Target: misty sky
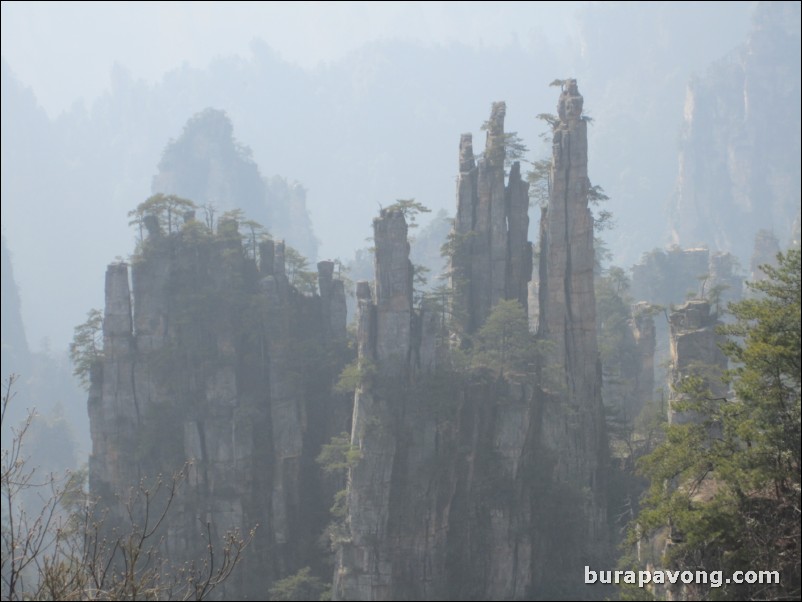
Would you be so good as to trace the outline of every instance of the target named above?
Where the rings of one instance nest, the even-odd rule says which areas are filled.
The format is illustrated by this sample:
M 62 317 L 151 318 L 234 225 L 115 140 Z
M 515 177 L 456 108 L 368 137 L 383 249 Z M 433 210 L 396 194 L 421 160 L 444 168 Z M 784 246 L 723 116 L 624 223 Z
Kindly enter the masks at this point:
M 518 44 L 523 50 L 532 47 L 531 41 L 544 36 L 553 42 L 567 42 L 573 30 L 575 11 L 588 2 L 507 2 L 458 4 L 451 2 L 352 2 L 348 3 L 304 2 L 281 3 L 195 2 L 113 3 L 87 2 L 2 2 L 2 55 L 20 80 L 31 87 L 41 105 L 52 118 L 80 98 L 89 102 L 109 87 L 111 67 L 117 62 L 126 67 L 134 78 L 156 83 L 167 71 L 186 63 L 202 69 L 216 56 L 237 54 L 248 57 L 252 40 L 259 37 L 284 58 L 306 68 L 337 59 L 368 42 L 388 37 L 434 44 L 458 41 L 479 47 Z
M 194 113 L 211 105 L 229 112 L 237 139 L 250 147 L 264 176 L 280 175 L 300 181 L 309 191 L 307 202 L 322 258 L 350 258 L 370 234 L 370 224 L 379 204 L 414 197 L 435 209 L 452 212 L 458 134 L 473 128 L 477 137 L 492 100 L 509 102 L 507 128 L 519 132 L 537 153 L 538 112 L 553 110 L 557 93 L 547 85 L 554 77 L 578 76 L 596 124 L 591 131 L 591 144 L 608 149 L 593 156 L 592 178 L 612 194 L 611 208 L 618 221 L 609 246 L 631 261 L 645 250 L 637 209 L 655 217 L 653 229 L 663 229 L 662 205 L 673 187 L 684 91 L 688 81 L 746 39 L 753 2 L 712 3 L 478 2 L 341 3 L 99 2 L 2 2 L 2 57 L 15 81 L 29 88 L 52 122 L 45 127 L 18 96 L 22 113 L 5 114 L 18 125 L 19 158 L 36 176 L 18 171 L 2 180 L 17 194 L 3 197 L 3 230 L 12 255 L 28 340 L 34 347 L 45 337 L 62 349 L 88 309 L 102 304 L 104 265 L 131 251 L 133 240 L 124 212 L 146 197 L 164 146 Z M 69 275 L 47 259 L 68 248 L 77 270 Z M 37 148 L 39 128 L 64 145 Z M 30 203 L 49 204 L 44 231 Z M 645 174 L 638 160 L 661 164 L 660 174 Z M 644 112 L 631 130 L 615 130 L 630 122 L 634 110 Z M 126 85 L 111 95 L 112 75 Z M 61 312 L 52 312 L 54 290 L 60 296 Z M 255 78 L 253 82 L 235 78 L 238 68 Z M 339 220 L 346 205 L 350 214 L 346 228 Z M 663 244 L 663 239 L 649 234 L 648 245 Z M 401 39 L 382 48 L 366 44 Z M 4 165 L 11 165 L 9 147 L 4 147 Z M 87 108 L 62 115 L 78 102 Z M 283 60 L 307 70 L 285 69 Z M 46 185 L 28 187 L 25 177 Z M 421 145 L 417 128 L 428 137 Z M 42 197 L 28 198 L 29 188 Z M 641 143 L 633 152 L 632 138 Z

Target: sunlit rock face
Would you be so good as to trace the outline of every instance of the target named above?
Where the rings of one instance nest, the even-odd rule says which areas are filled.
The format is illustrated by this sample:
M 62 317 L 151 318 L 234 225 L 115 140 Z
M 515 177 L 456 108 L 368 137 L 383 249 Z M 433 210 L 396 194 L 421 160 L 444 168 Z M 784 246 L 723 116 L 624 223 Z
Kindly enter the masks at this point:
M 607 541 L 605 472 L 607 453 L 597 349 L 593 281 L 593 223 L 588 208 L 586 124 L 581 115 L 582 100 L 574 80 L 568 80 L 561 95 L 554 142 L 553 192 L 541 226 L 538 337 L 548 351 L 526 375 L 504 377 L 481 370 L 455 371 L 443 347 L 464 351 L 500 300 L 517 300 L 525 309 L 532 268 L 532 247 L 525 237 L 528 225 L 528 193 L 517 163 L 505 175 L 504 103 L 494 103 L 487 124 L 486 152 L 476 161 L 470 134 L 460 138 L 456 218 L 451 242 L 452 298 L 447 308 L 414 307 L 406 223 L 401 212 L 386 210 L 374 222 L 376 270 L 375 290 L 366 282 L 357 284 L 359 362 L 365 375 L 355 397 L 352 444 L 361 454 L 348 475 L 346 534 L 338 545 L 333 597 L 344 600 L 437 599 L 523 599 L 578 593 L 581 564 L 601 557 Z
M 553 133 L 553 158 L 550 178 L 551 188 L 548 207 L 542 213 L 540 229 L 540 271 L 538 336 L 553 344 L 546 358 L 547 370 L 552 373 L 552 383 L 546 387 L 546 398 L 553 401 L 544 405 L 543 428 L 544 445 L 556 452 L 555 477 L 589 492 L 585 506 L 589 540 L 599 543 L 606 539 L 606 487 L 605 482 L 607 443 L 601 394 L 601 372 L 597 350 L 594 281 L 593 217 L 588 206 L 589 179 L 588 172 L 587 123 L 582 114 L 583 100 L 574 79 L 564 81 L 558 107 L 558 120 Z

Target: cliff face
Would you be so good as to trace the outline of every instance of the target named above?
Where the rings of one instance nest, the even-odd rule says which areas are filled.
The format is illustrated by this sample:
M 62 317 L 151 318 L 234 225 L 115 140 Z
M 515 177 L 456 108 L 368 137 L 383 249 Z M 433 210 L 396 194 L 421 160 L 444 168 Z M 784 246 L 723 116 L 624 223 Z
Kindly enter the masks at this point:
M 494 305 L 501 299 L 515 299 L 526 309 L 528 300 L 528 284 L 531 279 L 532 265 L 531 243 L 527 242 L 529 201 L 528 194 L 529 183 L 522 181 L 519 162 L 513 163 L 508 182 L 505 187 L 505 144 L 504 121 L 507 106 L 502 101 L 493 104 L 490 118 L 486 124 L 487 136 L 484 155 L 477 163 L 474 158 L 471 134 L 464 134 L 460 140 L 459 159 L 460 170 L 457 187 L 457 210 L 453 235 L 452 284 L 455 294 L 455 306 L 463 328 L 468 333 L 474 333 L 486 319 Z
M 721 350 L 722 337 L 716 332 L 716 328 L 720 323 L 716 314 L 711 312 L 710 303 L 704 300 L 693 300 L 678 308 L 670 317 L 671 367 L 670 379 L 672 386 L 672 392 L 669 402 L 669 423 L 682 423 L 699 420 L 698 416 L 674 407 L 683 397 L 681 390 L 684 380 L 689 377 L 701 377 L 713 397 L 723 397 L 727 391 L 726 387 L 722 382 L 722 376 L 727 367 L 727 358 Z
M 214 234 L 203 229 L 190 214 L 181 231 L 165 236 L 150 219 L 150 235 L 132 266 L 131 289 L 128 264 L 111 264 L 106 273 L 103 360 L 93 368 L 89 404 L 93 446 L 90 462 L 90 488 L 112 511 L 112 523 L 123 512 L 115 495 L 123 495 L 143 479 L 150 484 L 158 474 L 171 475 L 189 463 L 186 480 L 172 508 L 163 546 L 174 559 L 204 557 L 205 543 L 197 527 L 197 519 L 214 524 L 216 537 L 232 527 L 246 532 L 260 525 L 237 581 L 226 582 L 225 596 L 262 596 L 272 580 L 307 565 L 315 558 L 314 545 L 327 519 L 328 502 L 314 461 L 322 443 L 346 424 L 350 403 L 329 393 L 342 362 L 330 358 L 343 355 L 345 334 L 345 299 L 342 282 L 332 279 L 333 265 L 326 261 L 319 264 L 319 295 L 302 295 L 290 283 L 285 272 L 283 243 L 261 243 L 259 264 L 245 255 L 236 222 L 223 220 Z
M 402 213 L 386 210 L 374 222 L 376 250 L 376 298 L 365 281 L 358 284 L 358 341 L 360 369 L 365 375 L 355 397 L 352 443 L 360 452 L 360 459 L 350 471 L 347 499 L 347 536 L 338 548 L 334 587 L 334 599 L 464 599 L 521 598 L 532 588 L 533 552 L 531 505 L 525 482 L 534 469 L 529 463 L 533 417 L 533 387 L 460 375 L 438 364 L 444 353 L 438 309 L 412 308 L 412 282 L 406 224 Z
M 706 244 L 719 250 L 733 252 L 744 262 L 750 255 L 749 243 L 759 228 L 774 229 L 785 241 L 790 237 L 792 220 L 798 215 L 800 146 L 800 4 L 787 2 L 761 2 L 755 9 L 751 34 L 746 44 L 712 66 L 704 76 L 691 82 L 688 87 L 676 193 L 671 206 L 674 242 L 684 246 Z
M 606 519 L 604 474 L 606 469 L 607 446 L 601 397 L 601 370 L 598 359 L 594 287 L 593 217 L 588 207 L 587 142 L 587 123 L 582 117 L 583 97 L 579 94 L 575 80 L 566 80 L 558 107 L 559 122 L 554 129 L 549 206 L 543 210 L 540 228 L 541 239 L 538 336 L 551 343 L 551 349 L 546 358 L 546 368 L 551 380 L 544 388 L 543 432 L 546 446 L 556 451 L 556 477 L 593 493 L 587 507 L 591 541 L 603 539 L 602 526 Z
M 738 259 L 732 253 L 712 253 L 706 248 L 683 249 L 675 246 L 666 250 L 656 249 L 644 255 L 641 262 L 632 267 L 632 295 L 636 301 L 665 306 L 681 304 L 689 297 L 705 298 L 720 308 L 725 307 L 728 302 L 740 300 L 743 294 L 743 280 Z M 671 360 L 669 325 L 665 319 L 658 319 L 655 323 L 656 351 L 654 361 L 655 366 L 659 366 Z M 670 381 L 670 375 L 660 374 L 661 382 Z
M 479 332 L 497 304 L 511 299 L 526 307 L 532 248 L 526 240 L 528 199 L 516 164 L 504 185 L 504 103 L 493 104 L 484 156 L 476 163 L 469 135 L 460 141 L 460 171 L 452 251 L 453 318 L 451 336 L 444 336 L 437 309 L 412 307 L 411 267 L 403 214 L 385 210 L 374 222 L 376 253 L 375 298 L 367 282 L 358 284 L 358 341 L 361 384 L 355 395 L 352 441 L 361 458 L 350 468 L 345 535 L 338 547 L 334 586 L 334 599 L 518 599 L 578 594 L 581 565 L 597 558 L 607 539 L 605 495 L 606 443 L 600 394 L 601 380 L 597 357 L 593 286 L 592 219 L 587 208 L 586 137 L 576 82 L 569 81 L 560 103 L 562 119 L 555 137 L 554 179 L 565 183 L 555 188 L 543 227 L 539 337 L 553 359 L 538 360 L 521 373 L 496 374 L 477 366 L 474 353 Z M 460 352 L 475 358 L 467 371 L 449 354 Z
M 504 103 L 493 104 L 484 156 L 476 162 L 469 137 L 463 136 L 452 254 L 453 312 L 427 297 L 415 307 L 407 223 L 399 210 L 384 210 L 374 222 L 375 281 L 357 283 L 358 382 L 351 417 L 351 450 L 344 518 L 329 530 L 336 548 L 334 599 L 516 599 L 583 596 L 582 566 L 605 564 L 607 445 L 602 408 L 593 277 L 593 222 L 588 207 L 586 126 L 576 82 L 569 79 L 561 96 L 555 136 L 551 195 L 541 226 L 537 336 L 528 331 L 525 311 L 533 250 L 526 239 L 528 199 L 518 164 L 513 164 L 505 183 Z M 275 578 L 296 571 L 316 557 L 312 547 L 326 522 L 330 496 L 313 461 L 322 443 L 348 426 L 346 401 L 330 394 L 333 379 L 344 362 L 345 303 L 342 283 L 334 279 L 332 263 L 318 263 L 319 295 L 302 295 L 289 283 L 282 244 L 269 241 L 244 246 L 235 221 L 223 219 L 213 234 L 188 212 L 181 229 L 161 229 L 154 215 L 143 216 L 148 235 L 132 267 L 131 287 L 126 263 L 107 268 L 104 359 L 94 368 L 89 402 L 94 446 L 90 466 L 91 489 L 119 513 L 114 496 L 142 478 L 171 473 L 190 459 L 186 487 L 166 533 L 165 546 L 180 557 L 193 557 L 204 544 L 195 527 L 199 515 L 221 530 L 262 525 L 237 580 L 224 594 L 259 597 Z M 489 347 L 495 326 L 498 348 Z M 520 355 L 516 364 L 497 361 Z

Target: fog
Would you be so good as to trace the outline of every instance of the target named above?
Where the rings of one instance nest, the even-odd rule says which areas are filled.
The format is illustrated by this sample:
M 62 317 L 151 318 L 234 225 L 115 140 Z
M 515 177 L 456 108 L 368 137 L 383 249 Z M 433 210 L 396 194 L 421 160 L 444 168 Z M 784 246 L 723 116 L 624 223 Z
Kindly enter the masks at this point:
M 4 3 L 2 16 L 3 94 L 3 229 L 12 253 L 28 341 L 37 348 L 46 337 L 54 348 L 64 348 L 88 308 L 100 306 L 104 263 L 131 252 L 124 213 L 146 198 L 163 148 L 193 114 L 209 106 L 229 113 L 237 140 L 251 148 L 263 175 L 279 175 L 303 183 L 321 257 L 348 259 L 367 237 L 370 221 L 378 206 L 412 196 L 432 208 L 452 212 L 457 136 L 483 123 L 492 100 L 508 101 L 508 130 L 518 131 L 536 154 L 545 154 L 536 137 L 543 127 L 533 116 L 554 110 L 553 78 L 578 76 L 596 125 L 590 135 L 598 150 L 592 158 L 591 178 L 608 192 L 619 225 L 610 243 L 625 261 L 633 262 L 648 245 L 665 239 L 660 224 L 650 224 L 648 236 L 638 236 L 639 207 L 649 206 L 649 214 L 663 211 L 677 171 L 676 152 L 686 83 L 745 40 L 752 4 L 623 5 L 598 3 L 472 4 L 453 10 L 450 4 L 198 4 L 117 5 Z M 647 161 L 646 173 L 636 173 L 626 160 Z M 638 136 L 645 126 L 656 138 Z M 614 164 L 607 150 L 620 154 Z
M 256 511 L 278 518 L 264 550 L 283 550 L 287 530 L 299 533 L 296 559 L 261 572 L 257 553 L 249 570 L 269 585 L 310 563 L 315 574 L 328 580 L 333 555 L 312 545 L 329 519 L 326 494 L 345 494 L 345 463 L 336 477 L 320 476 L 318 453 L 329 440 L 347 446 L 357 387 L 341 389 L 346 372 L 369 390 L 374 381 L 362 361 L 372 317 L 355 326 L 355 281 L 374 277 L 374 217 L 387 218 L 389 263 L 406 251 L 398 214 L 382 210 L 401 201 L 413 219 L 410 260 L 429 280 L 415 282 L 414 307 L 398 318 L 421 352 L 426 334 L 446 335 L 428 348 L 470 365 L 446 395 L 434 381 L 406 389 L 410 430 L 434 446 L 418 456 L 377 437 L 379 453 L 392 467 L 437 461 L 458 482 L 467 437 L 454 417 L 464 411 L 487 432 L 470 443 L 490 459 L 481 469 L 492 475 L 498 454 L 532 453 L 551 472 L 549 453 L 583 440 L 575 466 L 604 468 L 605 422 L 624 407 L 631 426 L 668 392 L 669 322 L 658 318 L 641 332 L 638 317 L 668 314 L 687 299 L 718 299 L 704 319 L 717 322 L 718 304 L 748 295 L 743 281 L 764 277 L 758 266 L 800 242 L 801 85 L 800 8 L 797 2 L 289 2 L 2 2 L 1 13 L 2 373 L 19 373 L 15 406 L 3 429 L 38 408 L 30 439 L 35 462 L 55 471 L 85 465 L 90 450 L 108 449 L 108 470 L 90 466 L 95 478 L 124 479 L 126 453 L 153 469 L 195 451 L 228 482 L 221 498 L 222 517 L 252 494 Z M 558 97 L 562 108 L 581 106 L 570 127 L 587 128 L 587 172 L 578 177 L 602 198 L 591 203 L 596 247 L 584 246 L 584 282 L 573 278 L 569 248 L 565 287 L 557 279 L 552 289 L 594 291 L 580 302 L 587 357 L 566 371 L 576 369 L 599 398 L 589 428 L 575 439 L 541 426 L 549 421 L 517 407 L 504 378 L 531 377 L 532 405 L 561 395 L 541 372 L 535 338 L 567 335 L 553 306 L 551 329 L 529 335 L 538 327 L 548 255 L 537 241 L 553 225 L 541 212 L 552 200 Z M 472 133 L 477 165 L 494 128 L 509 156 L 511 140 L 521 141 L 521 172 L 529 184 L 529 250 L 521 229 L 493 249 L 460 272 L 502 289 L 527 353 L 512 377 L 501 368 L 492 387 L 476 387 L 474 361 L 487 343 L 478 332 L 496 298 L 457 327 L 458 275 L 446 285 L 441 245 L 458 248 L 456 216 L 462 134 Z M 114 327 L 120 337 L 74 373 L 68 348 L 92 309 L 98 346 Z M 530 531 L 560 541 L 561 500 L 546 487 L 543 521 Z M 502 230 L 527 209 L 526 189 L 502 186 Z M 254 461 L 255 481 L 237 481 L 225 463 L 240 452 Z M 143 202 L 160 194 L 183 196 L 196 204 L 159 205 L 151 214 Z M 639 495 L 632 446 L 626 470 L 628 504 Z M 442 296 L 438 319 L 425 312 L 422 291 Z M 238 222 L 244 245 L 226 238 L 225 216 Z M 484 402 L 499 404 L 500 437 L 485 414 Z M 458 571 L 476 572 L 460 561 L 448 587 L 471 590 Z M 485 497 L 468 479 L 465 494 L 485 512 Z M 190 253 L 165 243 L 185 236 L 200 244 Z M 642 335 L 656 343 L 647 361 L 638 355 Z M 495 184 L 518 169 L 497 160 Z M 314 264 L 323 259 L 334 272 L 318 282 Z M 453 431 L 441 431 L 441 413 L 452 411 Z M 215 442 L 220 458 L 206 458 L 206 436 Z M 456 525 L 475 510 L 455 504 Z M 501 134 L 491 114 L 506 103 Z M 132 324 L 130 303 L 151 321 Z M 565 227 L 566 247 L 585 235 Z M 269 510 L 259 497 L 272 486 L 275 494 Z M 140 416 L 137 388 L 152 406 Z M 458 555 L 469 549 L 456 538 L 448 543 Z M 146 265 L 130 279 L 127 264 Z M 515 431 L 529 419 L 532 432 Z
M 3 369 L 36 374 L 63 399 L 37 401 L 46 407 L 61 401 L 83 421 L 82 394 L 70 380 L 66 351 L 74 330 L 92 308 L 102 308 L 104 266 L 133 252 L 137 235 L 125 215 L 160 188 L 225 208 L 244 207 L 277 238 L 285 238 L 313 261 L 337 258 L 354 267 L 354 277 L 371 277 L 371 222 L 380 207 L 411 197 L 433 210 L 419 221 L 454 215 L 459 134 L 472 131 L 478 148 L 492 101 L 507 101 L 506 130 L 517 132 L 529 148 L 524 161 L 546 159 L 552 151 L 542 137 L 547 127 L 536 115 L 555 111 L 554 78 L 577 77 L 590 118 L 590 179 L 606 191 L 615 227 L 602 234 L 613 264 L 629 268 L 646 251 L 675 242 L 734 251 L 747 266 L 752 248 L 748 236 L 722 245 L 712 229 L 691 240 L 678 240 L 670 221 L 675 213 L 687 87 L 721 64 L 739 64 L 750 34 L 755 3 L 471 3 L 460 7 L 449 3 L 178 3 L 126 4 L 10 2 L 2 4 L 2 225 L 4 244 L 3 302 Z M 180 139 L 190 118 L 209 108 L 224 112 L 234 128 L 225 143 L 232 158 L 242 146 L 252 151 L 253 168 L 236 162 L 223 169 L 216 186 L 199 184 L 216 168 L 212 155 L 184 165 L 181 183 L 158 173 L 169 142 Z M 435 226 L 412 254 L 437 271 L 442 263 L 436 256 L 446 226 Z M 756 211 L 748 227 L 777 227 L 779 238 L 788 238 L 794 216 L 782 207 L 772 215 Z M 60 377 L 47 378 L 52 362 L 35 369 L 26 358 L 29 349 L 59 364 Z M 533 208 L 529 239 L 537 240 L 537 214 Z M 272 181 L 264 190 L 259 178 Z

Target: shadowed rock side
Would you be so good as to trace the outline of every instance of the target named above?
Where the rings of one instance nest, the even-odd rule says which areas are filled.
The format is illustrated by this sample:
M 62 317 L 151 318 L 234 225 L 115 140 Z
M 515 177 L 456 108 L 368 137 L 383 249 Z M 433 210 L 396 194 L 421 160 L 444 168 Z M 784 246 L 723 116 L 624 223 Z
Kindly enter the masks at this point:
M 543 384 L 543 444 L 556 452 L 555 478 L 588 493 L 585 506 L 589 542 L 605 541 L 606 503 L 605 477 L 607 453 L 604 413 L 601 397 L 601 372 L 597 351 L 594 282 L 593 218 L 588 207 L 587 124 L 582 117 L 583 97 L 579 94 L 576 81 L 568 79 L 564 84 L 558 107 L 559 120 L 553 131 L 553 159 L 550 177 L 551 187 L 548 207 L 542 210 L 540 230 L 541 239 L 538 337 L 551 343 L 543 372 L 549 376 Z
M 367 281 L 358 283 L 358 350 L 362 382 L 355 395 L 352 443 L 360 452 L 360 459 L 350 470 L 347 504 L 346 536 L 338 545 L 333 598 L 354 600 L 522 598 L 531 584 L 531 551 L 529 499 L 521 485 L 521 476 L 527 469 L 522 456 L 531 437 L 529 430 L 532 419 L 532 386 L 456 375 L 438 364 L 444 349 L 438 310 L 412 307 L 412 268 L 408 258 L 407 227 L 402 213 L 385 210 L 374 222 L 376 253 L 376 294 L 374 299 Z
M 477 163 L 474 159 L 471 134 L 463 134 L 460 141 L 460 170 L 457 187 L 457 210 L 453 235 L 452 272 L 452 286 L 455 292 L 454 307 L 462 329 L 469 334 L 475 332 L 486 319 L 494 305 L 501 299 L 517 299 L 525 309 L 528 301 L 527 287 L 532 273 L 531 244 L 527 240 L 529 217 L 528 182 L 522 181 L 519 162 L 513 163 L 507 186 L 504 182 L 505 147 L 504 120 L 507 106 L 502 102 L 495 102 L 492 107 L 491 116 L 487 123 L 487 137 L 484 155 Z
M 260 525 L 240 568 L 221 593 L 228 598 L 264 596 L 271 582 L 315 561 L 317 539 L 328 519 L 330 493 L 321 482 L 315 459 L 323 442 L 347 428 L 350 402 L 329 392 L 344 357 L 345 337 L 345 297 L 341 281 L 332 278 L 333 264 L 319 263 L 320 295 L 302 295 L 290 283 L 285 272 L 283 242 L 262 242 L 259 265 L 244 253 L 236 222 L 222 220 L 215 234 L 201 230 L 190 214 L 180 233 L 158 235 L 157 223 L 132 265 L 133 297 L 129 288 L 129 266 L 123 262 L 108 266 L 106 277 L 103 360 L 92 371 L 89 408 L 93 445 L 89 468 L 90 488 L 111 511 L 111 524 L 125 516 L 118 500 L 143 479 L 150 484 L 159 475 L 172 475 L 190 461 L 185 482 L 170 511 L 163 546 L 173 560 L 205 557 L 205 545 L 198 522 L 213 524 L 215 539 L 232 527 L 246 532 Z
M 543 296 L 556 289 L 541 305 L 542 338 L 555 350 L 547 364 L 515 376 L 498 374 L 485 367 L 459 368 L 445 347 L 463 353 L 498 301 L 514 298 L 525 307 L 531 268 L 531 245 L 526 240 L 528 198 L 516 165 L 504 186 L 503 103 L 493 104 L 485 156 L 476 164 L 469 135 L 463 135 L 460 145 L 460 168 L 452 256 L 454 298 L 450 333 L 439 320 L 439 311 L 412 307 L 412 286 L 406 223 L 401 213 L 385 210 L 374 222 L 376 253 L 376 295 L 365 281 L 358 284 L 358 340 L 361 383 L 355 395 L 352 441 L 361 458 L 350 468 L 344 536 L 338 545 L 333 597 L 342 600 L 437 599 L 522 599 L 597 595 L 582 590 L 582 565 L 595 563 L 606 542 L 604 470 L 606 466 L 606 442 L 601 403 L 594 313 L 592 223 L 587 207 L 586 143 L 576 82 L 569 82 L 561 103 L 563 117 L 555 146 L 555 178 L 563 178 L 571 185 L 558 187 L 544 229 L 551 238 L 543 243 L 541 274 Z

